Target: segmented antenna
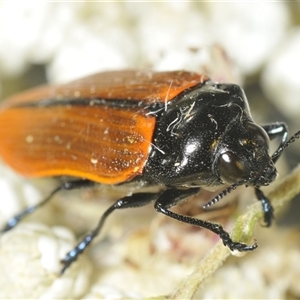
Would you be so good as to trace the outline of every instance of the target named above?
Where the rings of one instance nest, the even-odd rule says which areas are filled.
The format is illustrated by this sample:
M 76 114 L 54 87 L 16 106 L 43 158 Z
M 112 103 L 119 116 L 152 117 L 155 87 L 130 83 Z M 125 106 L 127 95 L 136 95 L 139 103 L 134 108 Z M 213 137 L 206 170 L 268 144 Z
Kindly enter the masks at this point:
M 212 199 L 210 201 L 203 205 L 203 209 L 206 209 L 212 206 L 218 202 L 224 197 L 232 191 L 236 189 L 237 187 L 241 185 L 246 184 L 247 180 L 244 180 L 233 184 L 225 189 Z M 284 150 L 286 148 L 295 141 L 300 138 L 300 130 L 295 133 L 295 134 L 291 136 L 291 138 L 278 148 L 271 157 L 272 161 L 275 163 L 277 159 L 281 154 Z
M 218 202 L 224 197 L 232 191 L 236 189 L 237 187 L 242 185 L 246 183 L 247 181 L 248 180 L 243 180 L 233 184 L 225 189 L 212 199 L 202 206 L 204 210 L 212 206 L 216 203 Z
M 272 161 L 275 162 L 276 162 L 277 159 L 281 154 L 286 147 L 287 149 L 287 147 L 298 139 L 300 138 L 300 130 L 297 132 L 293 135 L 292 135 L 290 139 L 275 151 L 273 155 L 271 157 Z

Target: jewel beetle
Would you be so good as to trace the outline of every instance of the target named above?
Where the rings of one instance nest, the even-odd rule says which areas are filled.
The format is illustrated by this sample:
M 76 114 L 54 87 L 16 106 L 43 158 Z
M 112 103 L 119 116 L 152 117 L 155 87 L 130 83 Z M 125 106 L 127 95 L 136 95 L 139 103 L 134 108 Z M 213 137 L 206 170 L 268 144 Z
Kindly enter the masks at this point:
M 277 173 L 275 163 L 285 148 L 300 137 L 300 130 L 289 139 L 286 123 L 278 122 L 260 126 L 256 124 L 252 118 L 246 97 L 243 91 L 238 85 L 212 82 L 206 75 L 183 71 L 162 72 L 142 71 L 113 71 L 99 73 L 70 83 L 57 86 L 43 86 L 12 96 L 0 106 L 0 156 L 12 169 L 27 177 L 68 176 L 79 178 L 62 184 L 40 203 L 29 207 L 8 221 L 2 232 L 10 230 L 24 217 L 48 201 L 59 191 L 93 186 L 97 184 L 116 185 L 134 183 L 145 186 L 159 186 L 159 192 L 137 192 L 119 199 L 107 209 L 101 217 L 97 226 L 80 241 L 63 259 L 62 273 L 72 264 L 91 242 L 101 229 L 107 217 L 115 210 L 143 206 L 153 202 L 156 210 L 170 217 L 189 224 L 205 228 L 217 234 L 230 250 L 251 251 L 257 247 L 256 243 L 249 245 L 232 240 L 221 225 L 173 212 L 171 208 L 203 189 L 212 190 L 223 189 L 221 193 L 203 206 L 207 208 L 217 202 L 229 192 L 241 185 L 252 186 L 262 206 L 265 224 L 270 227 L 273 216 L 273 208 L 259 187 L 268 185 L 274 181 Z M 269 141 L 277 137 L 281 140 L 275 153 L 269 155 Z

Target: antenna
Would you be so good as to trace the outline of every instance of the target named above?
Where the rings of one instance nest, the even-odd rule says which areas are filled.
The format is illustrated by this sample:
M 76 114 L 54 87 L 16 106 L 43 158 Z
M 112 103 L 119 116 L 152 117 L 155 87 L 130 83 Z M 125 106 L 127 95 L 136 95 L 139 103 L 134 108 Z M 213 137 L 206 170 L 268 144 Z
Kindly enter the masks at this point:
M 212 206 L 216 203 L 218 202 L 224 197 L 232 191 L 236 189 L 237 187 L 242 185 L 246 183 L 247 181 L 248 180 L 243 180 L 233 184 L 225 189 L 212 199 L 202 206 L 204 210 Z
M 281 154 L 286 147 L 287 149 L 287 147 L 298 139 L 300 138 L 300 130 L 295 133 L 295 134 L 291 136 L 291 138 L 278 148 L 271 157 L 272 161 L 275 163 L 277 159 Z

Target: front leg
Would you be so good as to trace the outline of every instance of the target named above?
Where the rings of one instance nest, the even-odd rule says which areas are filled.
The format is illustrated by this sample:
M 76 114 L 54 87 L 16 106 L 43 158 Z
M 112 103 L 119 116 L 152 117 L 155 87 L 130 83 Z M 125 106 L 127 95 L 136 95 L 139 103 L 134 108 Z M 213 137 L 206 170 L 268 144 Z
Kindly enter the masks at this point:
M 272 140 L 278 137 L 280 138 L 280 143 L 276 151 L 278 151 L 287 141 L 288 134 L 288 130 L 287 125 L 283 122 L 277 122 L 275 123 L 267 124 L 263 126 L 262 126 L 268 135 L 270 139 L 271 140 Z M 273 159 L 274 164 L 276 162 L 280 156 L 280 155 Z
M 269 200 L 259 188 L 255 188 L 255 192 L 257 199 L 261 202 L 264 215 L 264 222 L 266 227 L 270 227 L 274 218 L 274 210 Z
M 280 143 L 276 151 L 276 152 L 282 148 L 287 142 L 288 133 L 288 129 L 286 124 L 282 122 L 277 122 L 275 123 L 267 124 L 263 126 L 264 129 L 267 133 L 270 139 L 271 140 L 272 140 L 278 137 L 280 138 Z M 260 189 L 256 187 L 255 192 L 257 199 L 261 202 L 264 215 L 264 222 L 266 227 L 270 227 L 274 218 L 274 213 L 273 215 L 274 210 L 269 200 Z M 280 154 L 272 159 L 275 164 L 276 162 L 280 156 Z
M 156 210 L 168 216 L 177 220 L 191 225 L 200 227 L 205 228 L 213 232 L 218 235 L 222 240 L 224 245 L 229 247 L 231 251 L 236 250 L 241 252 L 254 250 L 257 246 L 257 244 L 249 245 L 242 243 L 232 241 L 229 234 L 225 231 L 221 225 L 216 223 L 210 222 L 172 212 L 168 209 L 179 203 L 191 196 L 196 194 L 201 189 L 197 188 L 192 188 L 184 190 L 180 190 L 171 188 L 164 191 L 159 197 L 156 201 L 154 206 Z

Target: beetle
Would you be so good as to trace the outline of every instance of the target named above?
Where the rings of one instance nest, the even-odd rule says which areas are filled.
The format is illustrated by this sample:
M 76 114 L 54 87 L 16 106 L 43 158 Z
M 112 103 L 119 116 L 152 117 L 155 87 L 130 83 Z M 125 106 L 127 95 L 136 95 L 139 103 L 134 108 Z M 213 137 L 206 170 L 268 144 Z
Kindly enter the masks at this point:
M 213 82 L 204 74 L 182 71 L 158 72 L 157 71 L 105 71 L 59 86 L 43 86 L 12 96 L 0 106 L 0 157 L 14 170 L 27 177 L 68 176 L 79 178 L 78 180 L 70 180 L 62 184 L 40 203 L 29 207 L 8 221 L 2 232 L 12 229 L 20 220 L 40 206 L 45 204 L 59 191 L 93 186 L 97 184 L 116 185 L 134 183 L 145 186 L 160 186 L 159 192 L 136 193 L 119 199 L 106 210 L 100 219 L 98 225 L 79 242 L 62 260 L 63 266 L 61 273 L 65 271 L 87 247 L 99 232 L 108 216 L 114 211 L 120 209 L 140 207 L 153 202 L 156 210 L 170 217 L 189 224 L 205 228 L 217 234 L 231 250 L 250 251 L 257 247 L 256 243 L 249 245 L 234 241 L 221 225 L 173 212 L 171 208 L 186 199 L 198 193 L 201 188 L 214 191 L 218 189 L 224 190 L 202 207 L 207 208 L 223 198 L 227 193 L 241 185 L 254 187 L 257 198 L 261 202 L 266 226 L 270 226 L 273 218 L 273 207 L 260 188 L 274 182 L 277 173 L 275 163 L 284 149 L 300 137 L 300 130 L 288 140 L 288 131 L 285 123 L 279 122 L 259 126 L 252 118 L 247 100 L 243 91 L 238 85 Z M 274 155 L 269 155 L 269 141 L 277 137 L 281 140 Z

